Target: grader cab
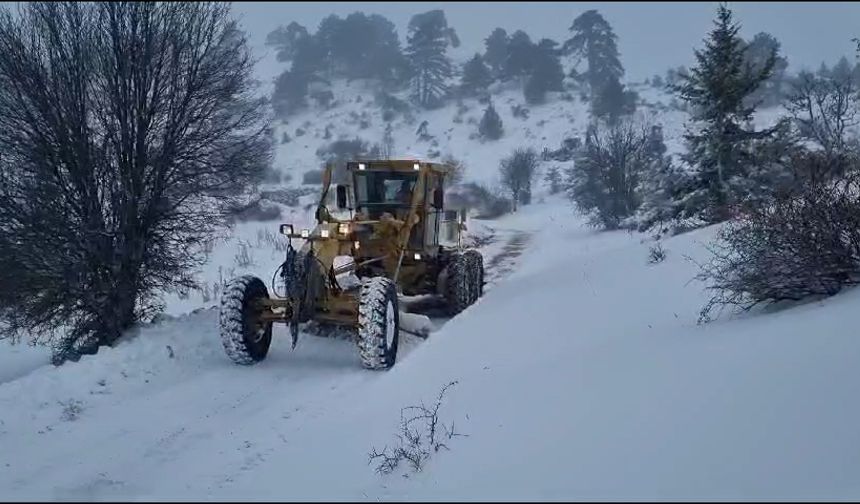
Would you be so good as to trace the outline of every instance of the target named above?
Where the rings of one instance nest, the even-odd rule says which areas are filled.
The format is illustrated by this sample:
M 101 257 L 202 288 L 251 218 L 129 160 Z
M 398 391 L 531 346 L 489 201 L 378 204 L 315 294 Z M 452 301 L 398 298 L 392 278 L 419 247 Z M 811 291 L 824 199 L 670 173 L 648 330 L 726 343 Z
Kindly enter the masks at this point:
M 317 223 L 316 228 L 296 230 L 290 223 L 281 225 L 280 231 L 289 241 L 284 261 L 274 274 L 270 291 L 260 278 L 246 275 L 232 280 L 223 293 L 221 303 L 221 338 L 228 356 L 237 364 L 252 364 L 265 358 L 271 342 L 273 323 L 289 324 L 294 346 L 298 337 L 300 324 L 311 320 L 353 328 L 363 366 L 370 369 L 388 369 L 394 364 L 401 330 L 399 296 L 433 295 L 443 300 L 450 314 L 455 315 L 473 303 L 483 292 L 483 259 L 478 251 L 464 249 L 461 238 L 465 218 L 449 219 L 444 204 L 444 180 L 451 168 L 443 164 L 406 160 L 351 161 L 346 166 L 346 183 L 334 186 L 334 203 L 331 197 L 333 167 L 329 165 L 324 172 L 322 192 L 315 215 Z M 293 247 L 292 240 L 303 241 L 298 251 Z

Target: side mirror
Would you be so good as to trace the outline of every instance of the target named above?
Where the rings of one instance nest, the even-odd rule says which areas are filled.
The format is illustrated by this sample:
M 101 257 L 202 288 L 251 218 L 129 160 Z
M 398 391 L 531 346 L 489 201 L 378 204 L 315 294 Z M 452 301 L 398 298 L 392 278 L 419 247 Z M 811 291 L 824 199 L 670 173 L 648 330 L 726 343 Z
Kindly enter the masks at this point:
M 336 202 L 338 209 L 343 209 L 347 208 L 347 187 L 339 184 L 336 188 L 336 198 L 337 202 Z
M 438 188 L 434 190 L 433 199 L 433 204 L 435 208 L 439 209 L 443 208 L 444 198 L 443 194 L 443 190 Z
M 280 227 L 280 233 L 287 236 L 293 234 L 294 230 L 293 226 L 290 224 L 282 224 Z

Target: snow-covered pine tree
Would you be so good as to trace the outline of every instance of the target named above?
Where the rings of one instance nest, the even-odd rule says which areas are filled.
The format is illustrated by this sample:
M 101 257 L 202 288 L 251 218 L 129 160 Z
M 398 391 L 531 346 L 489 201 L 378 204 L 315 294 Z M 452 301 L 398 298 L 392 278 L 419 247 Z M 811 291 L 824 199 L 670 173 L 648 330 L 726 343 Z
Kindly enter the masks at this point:
M 576 18 L 569 29 L 573 36 L 565 42 L 562 48 L 563 52 L 577 58 L 577 63 L 584 58 L 588 66 L 587 70 L 575 74 L 589 86 L 591 99 L 596 95 L 608 81 L 619 81 L 624 72 L 620 59 L 616 43 L 617 37 L 614 33 L 611 26 L 597 10 L 588 10 Z
M 783 89 L 785 82 L 785 75 L 788 65 L 787 59 L 780 55 L 780 42 L 770 34 L 765 32 L 760 32 L 754 36 L 750 42 L 745 45 L 745 60 L 754 71 L 764 68 L 772 54 L 775 55 L 772 75 L 760 85 L 748 98 L 748 103 L 768 107 L 777 105 L 783 100 Z
M 750 125 L 756 107 L 746 104 L 746 98 L 771 76 L 775 60 L 774 52 L 761 68 L 753 69 L 746 65 L 743 40 L 738 36 L 739 24 L 734 21 L 731 10 L 722 3 L 718 8 L 715 26 L 706 39 L 704 49 L 695 51 L 697 65 L 681 78 L 681 84 L 673 87 L 691 111 L 691 123 L 685 135 L 689 152 L 683 157 L 694 168 L 697 180 L 697 191 L 701 193 L 702 208 L 698 209 L 706 222 L 713 223 L 730 218 L 730 206 L 746 198 L 744 180 L 755 161 L 757 144 L 772 139 L 778 128 L 755 131 Z
M 550 194 L 556 194 L 560 192 L 563 188 L 562 182 L 563 182 L 560 170 L 558 166 L 552 166 L 546 170 L 545 180 L 549 188 Z
M 563 91 L 564 72 L 559 59 L 558 43 L 550 39 L 543 39 L 535 47 L 532 71 L 524 87 L 524 97 L 529 104 L 543 103 L 547 91 Z
M 485 110 L 479 125 L 479 134 L 484 138 L 492 140 L 498 140 L 503 134 L 503 124 L 501 119 L 491 102 Z
M 464 64 L 462 74 L 460 87 L 464 95 L 468 96 L 472 96 L 480 94 L 487 94 L 487 87 L 494 81 L 490 70 L 484 62 L 480 54 L 476 53 L 471 59 Z
M 502 74 L 503 80 L 508 80 L 516 78 L 524 78 L 530 74 L 533 68 L 535 52 L 536 48 L 528 34 L 522 30 L 518 30 L 511 35 L 507 48 L 507 57 L 504 64 Z
M 446 54 L 449 43 L 453 47 L 459 46 L 459 41 L 454 30 L 448 26 L 443 10 L 434 10 L 413 16 L 409 23 L 406 53 L 412 71 L 412 97 L 421 107 L 430 108 L 440 105 L 448 90 L 447 80 L 452 76 L 452 65 Z
M 490 68 L 493 76 L 496 80 L 501 77 L 508 55 L 509 38 L 506 31 L 501 28 L 496 28 L 485 41 L 485 46 L 484 61 Z

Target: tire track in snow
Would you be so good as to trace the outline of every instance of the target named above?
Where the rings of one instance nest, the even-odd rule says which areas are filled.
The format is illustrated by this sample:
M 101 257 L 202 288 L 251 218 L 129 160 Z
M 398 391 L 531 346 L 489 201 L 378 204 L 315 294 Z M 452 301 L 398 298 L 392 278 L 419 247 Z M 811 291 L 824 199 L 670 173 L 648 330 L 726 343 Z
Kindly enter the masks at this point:
M 500 252 L 490 257 L 485 266 L 486 284 L 485 288 L 490 288 L 514 271 L 518 263 L 519 258 L 530 243 L 531 237 L 531 233 L 523 231 L 513 231 L 511 236 L 503 247 Z

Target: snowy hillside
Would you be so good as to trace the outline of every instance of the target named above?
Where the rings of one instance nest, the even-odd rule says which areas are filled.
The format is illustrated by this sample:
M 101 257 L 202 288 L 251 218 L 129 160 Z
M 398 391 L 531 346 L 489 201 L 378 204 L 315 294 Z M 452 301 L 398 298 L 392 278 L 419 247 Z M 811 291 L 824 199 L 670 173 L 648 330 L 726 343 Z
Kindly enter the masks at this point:
M 855 378 L 860 342 L 848 328 L 859 324 L 857 291 L 779 313 L 724 319 L 703 327 L 694 322 L 705 298 L 700 285 L 689 283 L 696 267 L 683 257 L 703 258 L 702 243 L 716 231 L 709 228 L 666 240 L 667 260 L 654 266 L 647 263 L 648 244 L 624 232 L 594 233 L 572 218 L 565 202 L 549 199 L 491 224 L 496 240 L 485 248 L 491 284 L 484 297 L 424 342 L 410 338 L 392 371 L 380 373 L 361 370 L 352 342 L 305 335 L 292 353 L 285 330 L 278 327 L 270 358 L 255 367 L 235 367 L 224 354 L 216 333 L 217 312 L 207 310 L 145 327 L 117 347 L 60 368 L 45 366 L 0 386 L 0 484 L 5 499 L 224 499 L 261 500 L 648 499 L 853 499 L 860 495 L 860 461 L 857 456 L 860 386 Z M 401 407 L 432 402 L 443 386 L 453 380 L 439 411 L 439 420 L 465 436 L 455 436 L 416 474 L 405 463 L 386 476 L 375 473 L 367 454 L 395 442 Z

